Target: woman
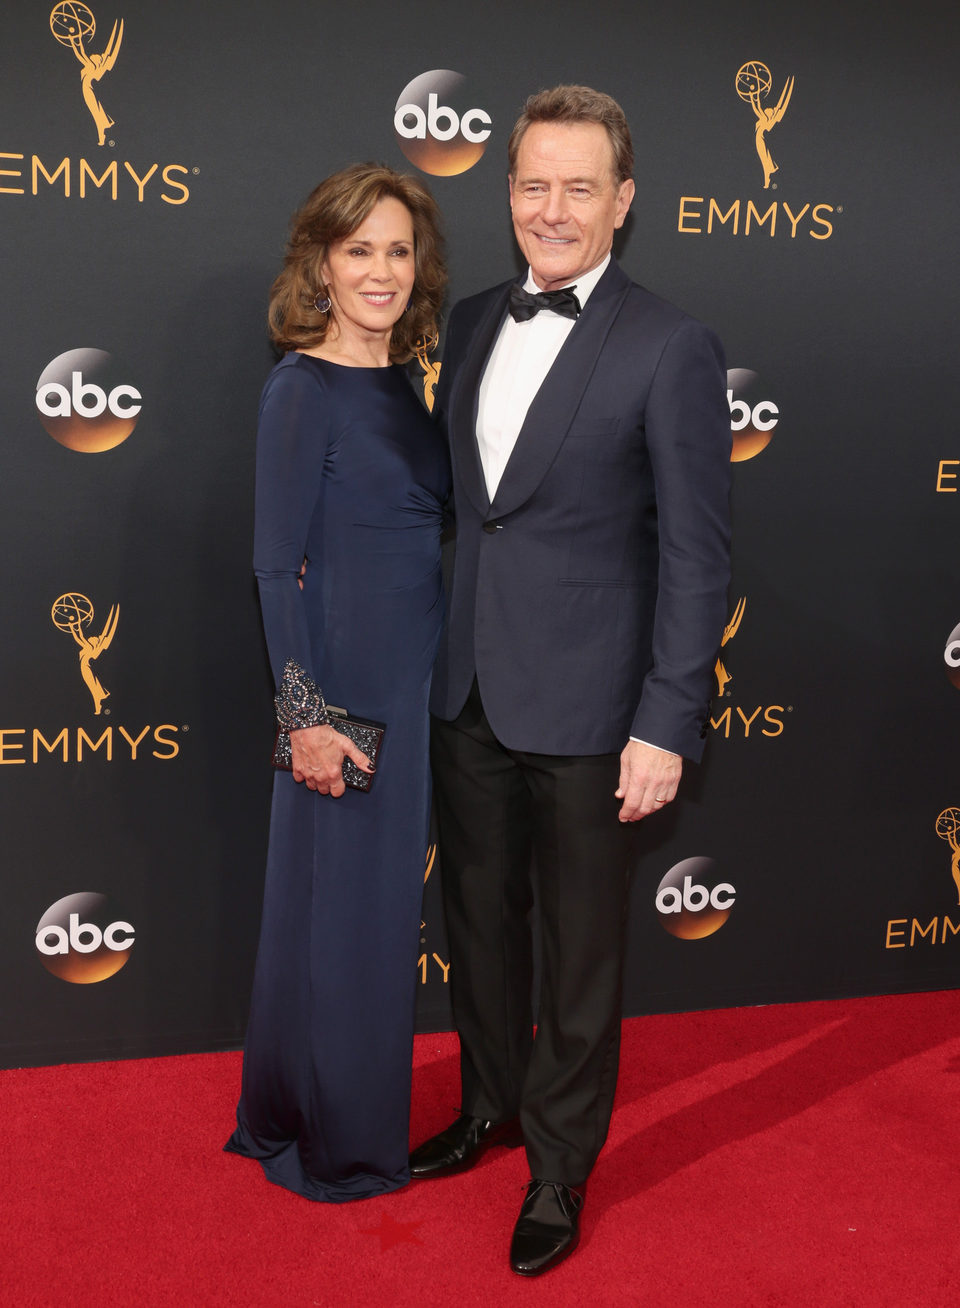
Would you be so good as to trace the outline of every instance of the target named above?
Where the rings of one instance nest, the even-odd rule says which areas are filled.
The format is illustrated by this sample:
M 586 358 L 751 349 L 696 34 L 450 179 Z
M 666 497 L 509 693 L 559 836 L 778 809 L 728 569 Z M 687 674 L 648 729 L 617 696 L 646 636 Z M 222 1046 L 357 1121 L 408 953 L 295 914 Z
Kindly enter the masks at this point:
M 427 694 L 443 606 L 440 572 L 441 515 L 450 484 L 446 449 L 402 368 L 419 338 L 434 336 L 445 280 L 436 206 L 418 180 L 375 165 L 355 165 L 322 181 L 295 217 L 285 264 L 272 289 L 269 319 L 274 344 L 287 352 L 268 377 L 261 402 L 257 457 L 255 566 L 281 724 L 291 724 L 292 770 L 275 778 L 262 925 L 246 1044 L 238 1126 L 226 1149 L 258 1159 L 269 1179 L 311 1199 L 337 1202 L 389 1192 L 407 1182 L 408 1123 L 417 954 L 429 808 Z M 367 758 L 315 708 L 306 721 L 301 710 L 317 686 L 329 702 L 387 725 L 370 792 L 344 787 L 344 759 L 371 773 Z

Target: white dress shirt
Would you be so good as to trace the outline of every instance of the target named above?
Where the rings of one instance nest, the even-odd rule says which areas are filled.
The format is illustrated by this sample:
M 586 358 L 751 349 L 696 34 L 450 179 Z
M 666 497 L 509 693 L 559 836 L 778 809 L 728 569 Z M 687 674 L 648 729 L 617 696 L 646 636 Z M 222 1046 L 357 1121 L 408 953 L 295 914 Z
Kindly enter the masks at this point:
M 530 406 L 576 321 L 545 308 L 524 322 L 517 322 L 509 314 L 500 331 L 481 382 L 477 424 L 477 441 L 488 494 L 492 501 Z M 582 309 L 610 261 L 609 253 L 600 265 L 571 283 Z M 529 268 L 524 288 L 534 294 L 540 290 Z

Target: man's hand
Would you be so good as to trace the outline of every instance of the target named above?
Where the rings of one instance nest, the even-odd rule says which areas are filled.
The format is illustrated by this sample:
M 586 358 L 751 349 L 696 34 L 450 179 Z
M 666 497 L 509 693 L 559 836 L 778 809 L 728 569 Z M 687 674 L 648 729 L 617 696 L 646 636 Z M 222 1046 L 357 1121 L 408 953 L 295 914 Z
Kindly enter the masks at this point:
M 682 771 L 682 758 L 678 755 L 631 739 L 622 752 L 619 786 L 614 796 L 623 800 L 619 814 L 620 822 L 637 821 L 661 809 L 675 798 Z

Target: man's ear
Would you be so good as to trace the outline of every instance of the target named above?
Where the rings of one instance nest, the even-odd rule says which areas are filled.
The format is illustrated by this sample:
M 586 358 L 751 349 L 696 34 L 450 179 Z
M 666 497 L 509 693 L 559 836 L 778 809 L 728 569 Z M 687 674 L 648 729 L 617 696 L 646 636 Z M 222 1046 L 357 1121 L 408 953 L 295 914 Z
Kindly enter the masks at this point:
M 631 179 L 626 179 L 618 188 L 615 228 L 619 229 L 623 224 L 635 194 L 635 182 Z

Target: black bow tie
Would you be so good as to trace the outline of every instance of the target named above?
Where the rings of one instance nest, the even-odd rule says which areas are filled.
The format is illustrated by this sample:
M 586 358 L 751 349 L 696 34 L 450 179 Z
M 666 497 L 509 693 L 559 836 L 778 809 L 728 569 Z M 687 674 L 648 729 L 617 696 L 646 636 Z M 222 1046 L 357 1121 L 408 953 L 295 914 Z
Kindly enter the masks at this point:
M 548 309 L 562 316 L 575 320 L 581 311 L 581 307 L 572 287 L 548 292 L 530 293 L 516 283 L 510 288 L 509 311 L 516 321 L 522 322 L 532 318 L 542 309 Z

